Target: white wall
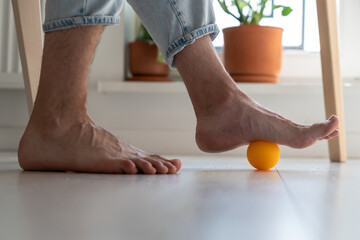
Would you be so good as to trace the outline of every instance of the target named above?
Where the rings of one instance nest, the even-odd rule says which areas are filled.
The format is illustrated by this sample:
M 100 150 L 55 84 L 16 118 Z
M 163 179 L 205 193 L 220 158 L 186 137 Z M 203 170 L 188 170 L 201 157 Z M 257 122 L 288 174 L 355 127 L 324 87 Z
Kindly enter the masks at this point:
M 341 0 L 340 3 L 341 4 L 340 11 L 340 22 L 339 20 L 340 28 L 340 37 L 339 39 L 340 43 L 341 65 L 342 75 L 346 78 L 354 78 L 360 81 L 360 69 L 359 65 L 360 49 L 360 26 L 359 28 L 360 20 L 360 14 L 357 13 L 360 9 L 360 1 L 356 0 Z
M 191 104 L 186 92 L 172 93 L 101 93 L 96 90 L 96 81 L 101 80 L 122 80 L 124 73 L 124 68 L 121 63 L 123 59 L 123 31 L 121 27 L 111 27 L 106 30 L 99 46 L 90 76 L 88 106 L 90 114 L 99 124 L 112 131 L 121 138 L 150 152 L 179 155 L 184 154 L 202 154 L 195 145 L 194 136 L 195 120 Z M 295 121 L 305 124 L 324 120 L 324 113 L 323 100 L 320 87 L 315 87 L 307 92 L 297 94 L 277 93 L 254 94 L 250 93 L 257 101 Z M 0 149 L 10 149 L 15 150 L 28 119 L 25 98 L 24 90 L 0 89 Z M 339 20 L 346 26 L 341 29 L 341 58 L 349 64 L 342 65 L 344 77 L 353 79 L 358 78 L 360 74 L 356 58 L 360 52 L 358 44 L 360 37 L 359 30 L 351 27 L 355 20 L 360 23 L 359 15 L 348 14 Z M 294 72 L 298 78 L 307 79 L 319 78 L 321 73 L 319 54 L 305 54 L 301 57 L 294 53 L 286 53 L 282 78 L 294 78 Z M 357 145 L 360 135 L 360 127 L 358 123 L 360 119 L 360 113 L 358 105 L 360 101 L 360 95 L 353 91 L 345 90 L 345 109 L 349 156 L 360 158 L 360 151 Z M 327 142 L 323 142 L 304 150 L 295 150 L 283 147 L 283 156 L 300 156 L 327 157 Z M 360 4 L 356 0 L 344 0 L 342 11 L 346 11 Z M 226 154 L 238 155 L 244 155 L 244 147 Z M 305 69 L 298 65 L 299 59 L 304 62 Z

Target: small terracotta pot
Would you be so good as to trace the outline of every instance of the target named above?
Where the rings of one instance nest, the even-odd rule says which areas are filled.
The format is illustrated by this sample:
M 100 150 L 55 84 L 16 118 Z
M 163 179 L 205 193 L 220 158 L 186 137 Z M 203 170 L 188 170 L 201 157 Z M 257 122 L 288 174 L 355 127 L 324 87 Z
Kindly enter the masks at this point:
M 142 81 L 171 81 L 171 79 L 166 77 L 170 74 L 170 69 L 166 63 L 157 61 L 158 52 L 158 48 L 155 44 L 151 44 L 145 41 L 137 41 L 129 43 L 129 60 L 130 70 L 133 76 L 127 80 Z
M 239 26 L 223 29 L 224 37 L 224 63 L 225 67 L 235 81 L 240 82 L 277 82 L 281 68 L 282 56 L 282 37 L 283 29 L 281 28 L 260 26 L 255 24 L 243 24 Z

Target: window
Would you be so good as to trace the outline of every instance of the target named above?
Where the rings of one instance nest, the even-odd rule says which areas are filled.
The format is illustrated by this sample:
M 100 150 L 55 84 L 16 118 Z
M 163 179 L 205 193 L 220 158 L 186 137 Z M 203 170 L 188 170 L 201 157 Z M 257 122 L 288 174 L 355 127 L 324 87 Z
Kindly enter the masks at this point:
M 267 11 L 267 17 L 261 21 L 261 25 L 266 26 L 272 26 L 284 28 L 283 41 L 283 45 L 285 49 L 295 49 L 310 52 L 319 52 L 320 47 L 319 42 L 317 21 L 316 8 L 316 1 L 294 0 L 273 0 L 268 2 L 269 6 L 267 9 L 271 9 L 271 4 L 280 5 L 285 5 L 289 6 L 294 10 L 291 14 L 285 17 L 281 16 L 281 10 Z M 238 21 L 230 15 L 226 14 L 220 6 L 217 0 L 213 0 L 215 14 L 217 19 L 217 23 L 220 29 L 239 25 Z M 222 48 L 223 44 L 223 36 L 222 31 L 214 42 L 215 47 Z

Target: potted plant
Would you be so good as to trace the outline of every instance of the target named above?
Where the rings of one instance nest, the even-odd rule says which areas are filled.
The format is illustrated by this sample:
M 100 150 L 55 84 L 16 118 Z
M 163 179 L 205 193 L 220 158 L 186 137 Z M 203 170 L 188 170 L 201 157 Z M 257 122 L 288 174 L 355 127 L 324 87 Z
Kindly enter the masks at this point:
M 141 24 L 135 41 L 130 43 L 129 44 L 129 62 L 130 72 L 132 73 L 132 77 L 131 77 L 126 80 L 135 81 L 173 81 L 167 77 L 170 73 L 170 69 L 164 60 L 164 57 L 158 49 L 152 38 L 144 26 Z
M 283 28 L 259 26 L 259 22 L 265 17 L 264 13 L 268 0 L 258 0 L 255 6 L 253 0 L 231 0 L 231 8 L 225 0 L 217 0 L 224 11 L 235 18 L 240 22 L 240 26 L 227 28 L 223 29 L 224 37 L 224 63 L 225 67 L 234 80 L 238 82 L 277 82 L 279 73 L 281 69 L 282 55 L 282 38 Z M 272 5 L 272 10 L 277 9 L 282 9 L 282 15 L 286 16 L 290 14 L 292 10 L 290 7 L 281 5 Z M 237 13 L 232 12 L 235 10 Z

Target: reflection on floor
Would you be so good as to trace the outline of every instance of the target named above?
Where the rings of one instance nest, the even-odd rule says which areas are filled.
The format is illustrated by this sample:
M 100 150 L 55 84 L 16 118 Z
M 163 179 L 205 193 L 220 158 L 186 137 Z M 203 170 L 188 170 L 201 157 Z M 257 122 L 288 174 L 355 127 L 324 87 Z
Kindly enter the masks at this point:
M 167 240 L 204 239 L 208 240 L 247 239 L 305 240 L 359 239 L 358 226 L 358 219 L 360 215 L 360 160 L 351 160 L 345 164 L 330 163 L 327 159 L 282 159 L 273 171 L 254 171 L 244 159 L 217 157 L 182 157 L 183 169 L 176 175 L 119 175 L 35 172 L 22 172 L 16 162 L 16 154 L 1 154 L 0 159 L 0 239 L 9 240 L 49 240 L 66 239 L 85 240 L 114 239 L 135 240 L 146 239 Z

